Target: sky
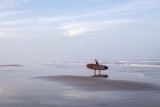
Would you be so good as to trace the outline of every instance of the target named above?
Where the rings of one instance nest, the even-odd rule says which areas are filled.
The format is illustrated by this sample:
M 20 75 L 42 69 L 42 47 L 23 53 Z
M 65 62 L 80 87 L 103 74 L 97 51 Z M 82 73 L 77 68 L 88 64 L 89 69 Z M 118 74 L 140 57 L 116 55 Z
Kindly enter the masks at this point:
M 0 64 L 10 63 L 31 62 L 43 62 L 66 61 L 85 61 L 97 59 L 100 60 L 117 60 L 160 60 L 160 0 L 0 0 Z

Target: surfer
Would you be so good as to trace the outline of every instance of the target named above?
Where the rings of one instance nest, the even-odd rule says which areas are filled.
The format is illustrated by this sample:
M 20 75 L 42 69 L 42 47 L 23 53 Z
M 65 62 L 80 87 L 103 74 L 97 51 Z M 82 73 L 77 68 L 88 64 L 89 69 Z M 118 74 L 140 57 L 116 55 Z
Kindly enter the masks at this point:
M 85 65 L 87 66 L 87 68 L 94 70 L 94 76 L 92 77 L 108 77 L 108 75 L 101 75 L 101 70 L 107 70 L 108 68 L 108 67 L 104 65 L 100 65 L 96 59 L 95 60 L 95 64 L 92 63 L 90 64 Z M 99 70 L 99 75 L 96 74 L 96 70 Z
M 96 65 L 99 66 L 99 64 L 97 60 L 95 58 Z M 95 70 L 95 76 L 96 74 L 96 68 Z M 100 69 L 99 71 L 99 76 L 100 74 Z

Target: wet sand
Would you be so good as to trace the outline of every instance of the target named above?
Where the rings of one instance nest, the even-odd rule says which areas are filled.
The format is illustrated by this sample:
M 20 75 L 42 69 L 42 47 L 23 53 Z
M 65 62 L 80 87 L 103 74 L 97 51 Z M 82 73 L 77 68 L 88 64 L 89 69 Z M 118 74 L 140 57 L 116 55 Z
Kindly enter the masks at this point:
M 101 78 L 82 76 L 65 75 L 60 75 L 62 76 L 44 76 L 36 77 L 37 79 L 41 79 L 49 81 L 57 82 L 62 83 L 62 84 L 67 86 L 71 86 L 75 88 L 80 90 L 91 91 L 149 91 L 153 90 L 160 91 L 160 88 L 156 86 L 153 84 L 146 83 L 140 82 L 129 81 L 119 80 L 111 80 L 107 78 L 108 79 Z

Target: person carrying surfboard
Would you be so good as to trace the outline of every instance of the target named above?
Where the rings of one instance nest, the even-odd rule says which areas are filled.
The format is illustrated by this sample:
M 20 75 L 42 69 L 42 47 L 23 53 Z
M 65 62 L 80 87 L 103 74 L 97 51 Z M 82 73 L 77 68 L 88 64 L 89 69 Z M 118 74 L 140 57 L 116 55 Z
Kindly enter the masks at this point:
M 108 67 L 104 65 L 100 65 L 96 59 L 95 60 L 95 64 L 91 63 L 86 65 L 87 67 L 88 68 L 94 70 L 94 77 L 98 77 L 103 76 L 105 75 L 101 75 L 101 70 L 107 70 L 108 68 Z M 96 74 L 96 70 L 99 70 L 99 75 Z M 105 76 L 106 78 L 106 75 Z M 108 77 L 108 76 L 107 75 L 107 77 Z

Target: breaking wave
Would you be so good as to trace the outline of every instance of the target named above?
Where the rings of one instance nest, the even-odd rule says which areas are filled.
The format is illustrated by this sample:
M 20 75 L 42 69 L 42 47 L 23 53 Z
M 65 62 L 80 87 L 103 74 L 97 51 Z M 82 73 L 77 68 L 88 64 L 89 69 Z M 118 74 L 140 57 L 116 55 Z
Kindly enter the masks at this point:
M 111 65 L 119 66 L 123 66 L 126 67 L 124 66 L 129 67 L 160 67 L 160 61 L 108 61 L 108 64 Z
M 99 61 L 99 64 L 102 64 L 110 66 L 116 66 L 131 67 L 159 67 L 160 69 L 160 61 Z M 93 61 L 79 61 L 75 62 L 61 62 L 45 63 L 41 65 L 48 66 L 53 66 L 65 68 L 69 68 L 80 67 L 84 66 L 89 63 L 96 63 Z

